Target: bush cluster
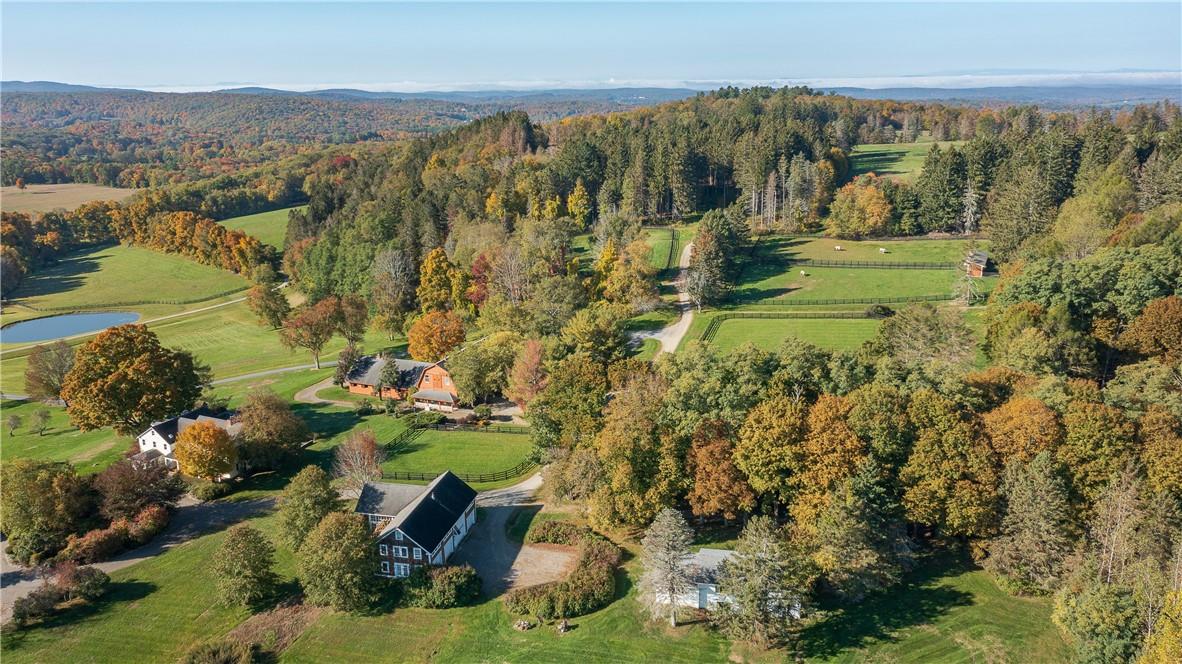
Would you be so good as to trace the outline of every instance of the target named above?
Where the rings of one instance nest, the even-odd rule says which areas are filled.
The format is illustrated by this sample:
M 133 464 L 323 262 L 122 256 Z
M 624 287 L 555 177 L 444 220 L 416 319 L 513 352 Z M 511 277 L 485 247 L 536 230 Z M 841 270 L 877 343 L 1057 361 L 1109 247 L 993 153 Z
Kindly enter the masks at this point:
M 615 570 L 621 559 L 621 550 L 606 539 L 585 527 L 565 522 L 546 522 L 531 530 L 527 536 L 527 541 L 533 543 L 548 543 L 579 546 L 579 555 L 574 569 L 565 580 L 514 590 L 506 596 L 505 602 L 508 609 L 516 614 L 533 614 L 544 620 L 572 617 L 585 614 L 603 607 L 611 601 L 615 593 Z
M 434 426 L 442 423 L 446 418 L 442 413 L 431 411 L 420 411 L 415 413 L 407 418 L 407 425 L 410 427 L 423 427 Z
M 252 643 L 237 641 L 219 641 L 200 644 L 189 650 L 180 660 L 180 664 L 251 664 L 259 660 L 257 647 Z
M 13 602 L 13 622 L 16 627 L 22 628 L 33 622 L 42 620 L 54 614 L 62 602 L 73 600 L 94 601 L 106 593 L 110 583 L 109 575 L 93 567 L 78 567 L 67 563 L 58 570 L 56 583 L 48 583 Z
M 473 568 L 467 565 L 459 566 L 418 567 L 405 582 L 404 604 L 420 608 L 443 609 L 469 605 L 478 599 L 481 587 L 481 580 Z
M 227 483 L 219 482 L 203 482 L 196 485 L 191 489 L 193 496 L 202 501 L 211 501 L 229 495 L 233 490 L 232 486 Z
M 106 560 L 127 549 L 147 543 L 167 526 L 169 519 L 168 509 L 161 505 L 150 505 L 142 510 L 132 519 L 116 519 L 108 527 L 89 531 L 80 536 L 72 535 L 67 539 L 67 545 L 58 556 L 58 560 L 84 564 Z

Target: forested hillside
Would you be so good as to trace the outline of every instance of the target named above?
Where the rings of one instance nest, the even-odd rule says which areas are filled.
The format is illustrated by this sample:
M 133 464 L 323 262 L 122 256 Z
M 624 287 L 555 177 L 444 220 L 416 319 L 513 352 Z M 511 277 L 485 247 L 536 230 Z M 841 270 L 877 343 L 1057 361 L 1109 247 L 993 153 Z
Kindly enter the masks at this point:
M 5 132 L 3 142 L 4 162 L 0 175 L 2 184 L 81 182 L 124 187 L 150 187 L 211 177 L 330 145 L 369 141 L 386 141 L 435 132 L 507 109 L 523 109 L 539 120 L 552 120 L 576 114 L 611 111 L 640 104 L 644 99 L 593 93 L 513 95 L 452 95 L 448 100 L 425 95 L 366 95 L 358 91 L 330 91 L 314 94 L 282 93 L 263 89 L 187 94 L 94 89 L 87 91 L 33 92 L 6 90 L 1 103 Z

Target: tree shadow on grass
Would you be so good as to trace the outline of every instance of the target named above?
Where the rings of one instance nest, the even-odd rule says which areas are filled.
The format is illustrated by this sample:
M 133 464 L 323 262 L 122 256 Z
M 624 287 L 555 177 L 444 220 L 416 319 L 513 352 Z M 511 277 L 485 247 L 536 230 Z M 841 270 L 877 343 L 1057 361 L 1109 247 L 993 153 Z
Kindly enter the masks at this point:
M 26 637 L 40 630 L 69 627 L 75 627 L 87 621 L 99 618 L 120 604 L 137 601 L 146 597 L 158 589 L 155 583 L 134 580 L 110 583 L 108 592 L 101 598 L 92 602 L 77 602 L 69 605 L 38 623 L 32 624 L 22 629 L 18 629 L 10 622 L 4 626 L 0 648 L 10 653 L 19 649 L 24 644 Z M 40 645 L 40 639 L 33 642 Z
M 291 405 L 291 410 L 305 422 L 310 430 L 314 432 L 319 438 L 330 438 L 353 428 L 363 419 L 353 411 L 343 409 L 337 406 L 331 406 L 323 404 L 313 404 L 297 403 Z
M 91 248 L 83 250 L 84 254 L 68 258 L 52 267 L 29 276 L 14 294 L 18 298 L 42 297 L 71 291 L 85 284 L 85 276 L 98 270 L 100 266 L 98 259 L 102 257 L 102 253 Z
M 857 605 L 836 608 L 823 620 L 804 629 L 801 634 L 800 646 L 807 657 L 832 657 L 850 649 L 861 648 L 875 643 L 896 641 L 900 630 L 925 624 L 929 624 L 955 607 L 971 605 L 972 595 L 943 584 L 943 578 L 971 569 L 971 564 L 964 560 L 950 555 L 938 555 L 921 561 L 921 566 L 906 577 L 902 585 L 883 594 L 872 597 Z

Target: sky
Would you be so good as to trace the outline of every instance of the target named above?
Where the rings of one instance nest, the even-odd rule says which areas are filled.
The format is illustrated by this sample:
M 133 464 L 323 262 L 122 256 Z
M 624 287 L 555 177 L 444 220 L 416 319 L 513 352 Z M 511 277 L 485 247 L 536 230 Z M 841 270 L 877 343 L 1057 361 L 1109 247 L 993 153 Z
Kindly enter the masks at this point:
M 401 91 L 649 86 L 711 88 L 723 83 L 960 87 L 1041 83 L 1178 82 L 1182 64 L 1182 3 L 902 3 L 792 2 L 762 3 L 527 3 L 275 2 L 21 3 L 4 0 L 0 6 L 0 78 L 181 91 L 256 85 L 301 90 L 335 87 Z

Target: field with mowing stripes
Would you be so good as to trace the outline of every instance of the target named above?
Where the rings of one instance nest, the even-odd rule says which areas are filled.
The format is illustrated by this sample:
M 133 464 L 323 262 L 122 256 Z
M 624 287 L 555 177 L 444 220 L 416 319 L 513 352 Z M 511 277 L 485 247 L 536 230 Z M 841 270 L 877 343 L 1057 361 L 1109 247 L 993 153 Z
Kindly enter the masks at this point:
M 721 352 L 727 352 L 745 343 L 751 343 L 764 350 L 775 351 L 789 338 L 797 338 L 828 350 L 856 350 L 861 344 L 874 336 L 881 321 L 874 319 L 752 319 L 734 318 L 723 321 L 717 331 L 712 343 Z

